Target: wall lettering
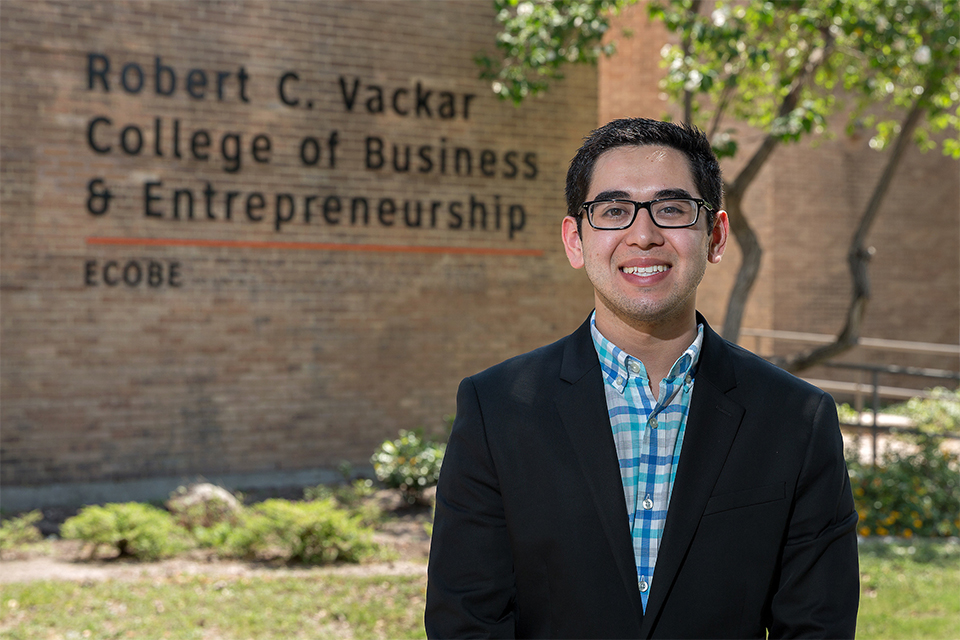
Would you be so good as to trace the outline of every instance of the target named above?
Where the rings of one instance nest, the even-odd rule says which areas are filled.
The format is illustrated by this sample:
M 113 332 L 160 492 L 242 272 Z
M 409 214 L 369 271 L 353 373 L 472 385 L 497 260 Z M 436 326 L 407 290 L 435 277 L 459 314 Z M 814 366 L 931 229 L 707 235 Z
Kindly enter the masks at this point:
M 489 148 L 464 145 L 441 134 L 414 144 L 390 140 L 380 135 L 353 134 L 344 137 L 337 129 L 309 133 L 287 148 L 278 147 L 269 132 L 182 122 L 181 117 L 151 116 L 129 122 L 117 122 L 108 112 L 91 115 L 86 127 L 86 144 L 94 154 L 160 158 L 171 160 L 210 163 L 210 167 L 232 175 L 283 156 L 298 158 L 301 166 L 322 169 L 351 169 L 378 175 L 389 173 L 515 181 L 539 178 L 537 151 L 512 148 Z M 485 196 L 472 193 L 445 199 L 398 198 L 378 193 L 356 194 L 328 191 L 266 193 L 221 188 L 206 180 L 193 184 L 175 184 L 159 179 L 143 181 L 139 205 L 119 200 L 105 177 L 95 176 L 87 182 L 86 209 L 94 217 L 135 212 L 158 223 L 229 223 L 267 225 L 276 233 L 289 232 L 299 225 L 348 226 L 501 233 L 510 242 L 526 229 L 528 211 L 522 202 L 505 202 L 499 194 Z M 324 88 L 303 80 L 303 73 L 287 69 L 276 80 L 278 103 L 290 108 L 313 109 L 320 95 L 333 96 L 346 114 L 374 119 L 385 114 L 436 121 L 471 119 L 477 95 L 428 85 L 421 81 L 391 85 L 342 74 Z M 101 51 L 86 54 L 85 80 L 88 92 L 134 96 L 187 97 L 191 100 L 250 103 L 250 90 L 255 81 L 241 64 L 233 69 L 178 68 L 156 55 L 149 60 L 116 60 Z M 86 260 L 83 269 L 85 286 L 181 287 L 179 263 L 145 260 L 127 262 Z M 344 168 L 341 157 L 362 158 L 357 166 Z M 345 147 L 357 149 L 360 153 L 340 154 Z

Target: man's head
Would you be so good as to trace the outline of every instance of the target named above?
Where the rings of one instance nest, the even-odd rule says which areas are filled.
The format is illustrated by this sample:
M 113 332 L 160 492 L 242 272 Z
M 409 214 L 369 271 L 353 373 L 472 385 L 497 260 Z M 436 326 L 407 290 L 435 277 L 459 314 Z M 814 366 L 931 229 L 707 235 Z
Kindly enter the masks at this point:
M 684 154 L 700 196 L 710 207 L 707 217 L 708 228 L 712 227 L 716 214 L 721 209 L 722 193 L 722 180 L 720 166 L 705 135 L 696 127 L 641 118 L 615 120 L 593 131 L 586 139 L 571 162 L 567 175 L 566 186 L 567 214 L 576 217 L 586 199 L 597 160 L 604 152 L 618 147 L 648 145 L 674 148 Z
M 569 262 L 575 269 L 584 268 L 595 292 L 597 327 L 617 345 L 616 327 L 631 329 L 618 337 L 627 340 L 638 333 L 662 336 L 691 331 L 695 328 L 696 292 L 708 264 L 721 261 L 729 228 L 727 214 L 720 209 L 721 186 L 719 166 L 703 134 L 693 128 L 640 119 L 615 121 L 593 132 L 575 157 L 568 175 L 568 214 L 562 221 L 562 239 Z M 590 212 L 583 209 L 584 202 L 592 203 Z

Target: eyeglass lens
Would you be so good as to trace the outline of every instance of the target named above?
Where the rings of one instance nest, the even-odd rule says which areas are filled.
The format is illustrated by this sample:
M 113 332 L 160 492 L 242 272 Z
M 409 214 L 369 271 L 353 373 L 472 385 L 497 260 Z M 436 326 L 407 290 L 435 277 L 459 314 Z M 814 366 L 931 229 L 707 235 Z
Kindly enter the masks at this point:
M 697 219 L 698 207 L 696 201 L 683 199 L 655 201 L 649 205 L 650 214 L 657 225 L 664 227 L 681 227 L 690 225 Z M 588 208 L 592 223 L 595 227 L 614 229 L 629 226 L 637 213 L 637 204 L 629 201 L 604 201 L 594 203 Z

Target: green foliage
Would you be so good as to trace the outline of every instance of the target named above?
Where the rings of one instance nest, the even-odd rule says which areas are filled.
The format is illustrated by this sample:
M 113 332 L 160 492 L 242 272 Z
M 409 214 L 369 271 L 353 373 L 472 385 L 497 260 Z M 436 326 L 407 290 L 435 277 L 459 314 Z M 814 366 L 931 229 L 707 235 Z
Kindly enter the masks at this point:
M 42 535 L 35 525 L 43 516 L 38 509 L 19 516 L 7 519 L 0 523 L 0 551 L 38 542 L 42 539 Z
M 603 43 L 602 38 L 609 28 L 609 17 L 636 0 L 535 0 L 531 1 L 507 0 L 494 0 L 498 20 L 503 27 L 495 42 L 501 58 L 497 60 L 483 54 L 477 56 L 476 61 L 481 68 L 481 78 L 492 81 L 492 91 L 502 98 L 517 102 L 548 89 L 549 81 L 563 78 L 562 65 L 569 63 L 595 63 L 601 55 L 610 55 L 616 50 L 612 43 Z
M 889 408 L 889 412 L 910 418 L 920 433 L 915 436 L 921 447 L 927 439 L 932 439 L 937 442 L 946 434 L 960 434 L 960 389 L 952 391 L 942 387 L 937 387 L 929 390 L 927 398 L 915 397 L 905 403 Z
M 844 87 L 860 95 L 850 123 L 861 123 L 875 130 L 869 145 L 876 149 L 884 149 L 899 132 L 899 123 L 889 115 L 872 113 L 872 105 L 883 104 L 892 109 L 905 110 L 917 105 L 927 113 L 927 126 L 919 128 L 914 136 L 921 151 L 936 147 L 931 134 L 947 130 L 953 137 L 945 140 L 943 152 L 955 158 L 960 157 L 956 134 L 960 127 L 957 106 L 960 102 L 960 73 L 957 68 L 960 57 L 960 5 L 954 0 L 920 0 L 885 2 L 863 0 L 842 2 L 835 0 L 827 5 L 835 12 L 834 21 L 841 33 L 839 37 L 846 49 L 845 59 L 838 69 Z
M 842 424 L 860 424 L 860 413 L 846 402 L 841 404 L 837 404 L 837 410 L 839 422 Z
M 322 484 L 304 489 L 304 500 L 312 501 L 332 499 L 342 508 L 354 515 L 359 516 L 361 523 L 368 526 L 374 525 L 381 520 L 382 512 L 378 505 L 371 499 L 375 492 L 373 481 L 369 479 L 356 479 L 352 483 L 332 486 Z
M 934 148 L 932 133 L 949 131 L 943 152 L 960 158 L 956 139 L 960 126 L 956 107 L 960 101 L 960 74 L 957 67 L 960 6 L 952 0 L 900 0 L 891 3 L 872 0 L 810 0 L 788 3 L 758 2 L 719 2 L 708 16 L 696 13 L 690 0 L 663 0 L 649 4 L 651 16 L 660 19 L 681 38 L 681 44 L 664 47 L 663 54 L 668 73 L 663 88 L 679 102 L 690 96 L 695 121 L 717 123 L 727 113 L 788 143 L 809 134 L 824 132 L 828 117 L 838 108 L 839 88 L 854 98 L 847 131 L 852 134 L 863 128 L 872 129 L 871 148 L 884 149 L 900 133 L 899 113 L 917 104 L 927 117 L 914 134 L 921 149 Z
M 244 512 L 239 526 L 230 531 L 224 543 L 224 553 L 251 557 L 308 563 L 358 562 L 374 554 L 377 548 L 371 539 L 372 531 L 360 523 L 360 518 L 338 508 L 332 498 L 307 502 L 294 502 L 278 499 L 271 499 L 255 505 Z
M 388 487 L 398 489 L 402 492 L 406 500 L 411 504 L 422 501 L 422 494 L 425 489 L 437 484 L 445 448 L 445 444 L 425 440 L 421 431 L 409 431 L 401 430 L 398 439 L 385 441 L 373 455 L 371 461 L 378 479 Z
M 424 638 L 423 616 L 425 575 L 372 575 L 363 577 L 334 573 L 300 572 L 296 575 L 270 575 L 182 574 L 99 581 L 41 580 L 4 584 L 0 612 L 0 637 L 11 640 L 58 638 L 199 640 L 205 638 L 272 640 L 337 640 L 345 638 Z
M 851 133 L 864 128 L 872 129 L 871 147 L 882 150 L 900 131 L 893 110 L 882 114 L 875 106 L 901 111 L 918 103 L 927 117 L 914 134 L 921 149 L 936 147 L 933 134 L 946 131 L 943 152 L 960 158 L 958 105 L 960 100 L 958 27 L 960 23 L 960 4 L 952 0 L 806 0 L 788 3 L 723 1 L 705 4 L 713 10 L 703 15 L 694 0 L 661 0 L 648 3 L 649 14 L 678 36 L 679 44 L 664 46 L 662 53 L 667 75 L 662 88 L 680 105 L 690 98 L 692 120 L 711 133 L 719 157 L 735 155 L 739 147 L 735 129 L 718 127 L 723 116 L 730 115 L 787 143 L 825 131 L 829 116 L 838 108 L 838 88 L 855 97 L 848 128 Z M 494 93 L 517 103 L 548 88 L 549 81 L 561 78 L 564 64 L 597 62 L 601 55 L 613 55 L 616 43 L 609 36 L 610 18 L 636 0 L 494 0 L 501 28 L 496 44 L 500 57 L 477 56 L 482 78 L 491 80 Z
M 960 638 L 960 570 L 960 544 L 955 540 L 930 540 L 890 541 L 875 539 L 861 540 L 860 549 L 861 595 L 856 634 L 857 640 L 888 640 L 892 638 L 929 639 Z
M 149 505 L 137 503 L 112 503 L 101 506 L 96 505 L 83 508 L 78 514 L 65 521 L 61 528 L 61 537 L 68 539 L 77 539 L 92 544 L 91 555 L 96 556 L 101 546 L 105 546 L 123 555 L 145 560 L 152 560 L 176 554 L 190 547 L 188 532 L 176 524 L 170 513 Z
M 957 432 L 960 422 L 960 395 L 945 389 L 933 389 L 930 398 L 914 398 L 894 410 L 911 418 L 919 434 L 901 433 L 894 436 L 902 442 L 886 449 L 875 466 L 852 460 L 848 463 L 855 500 L 860 517 L 859 532 L 863 535 L 926 536 L 960 536 L 960 456 L 941 449 L 944 433 Z

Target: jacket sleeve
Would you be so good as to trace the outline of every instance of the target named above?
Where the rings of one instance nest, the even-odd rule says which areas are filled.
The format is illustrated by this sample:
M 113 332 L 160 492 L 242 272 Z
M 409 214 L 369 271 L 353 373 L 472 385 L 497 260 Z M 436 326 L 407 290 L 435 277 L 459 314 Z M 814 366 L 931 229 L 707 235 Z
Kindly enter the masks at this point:
M 497 472 L 489 449 L 483 415 L 475 386 L 469 378 L 460 383 L 457 400 L 457 413 L 445 454 L 437 490 L 435 517 L 429 561 L 425 616 L 425 627 L 428 638 L 513 638 L 515 633 L 515 601 L 516 593 L 512 555 Z
M 823 394 L 815 414 L 812 433 L 798 481 L 780 568 L 779 584 L 772 600 L 772 622 L 769 629 L 769 638 L 854 638 L 859 598 L 859 573 L 856 528 L 858 516 L 854 506 L 850 484 L 844 459 L 835 405 L 829 395 Z

